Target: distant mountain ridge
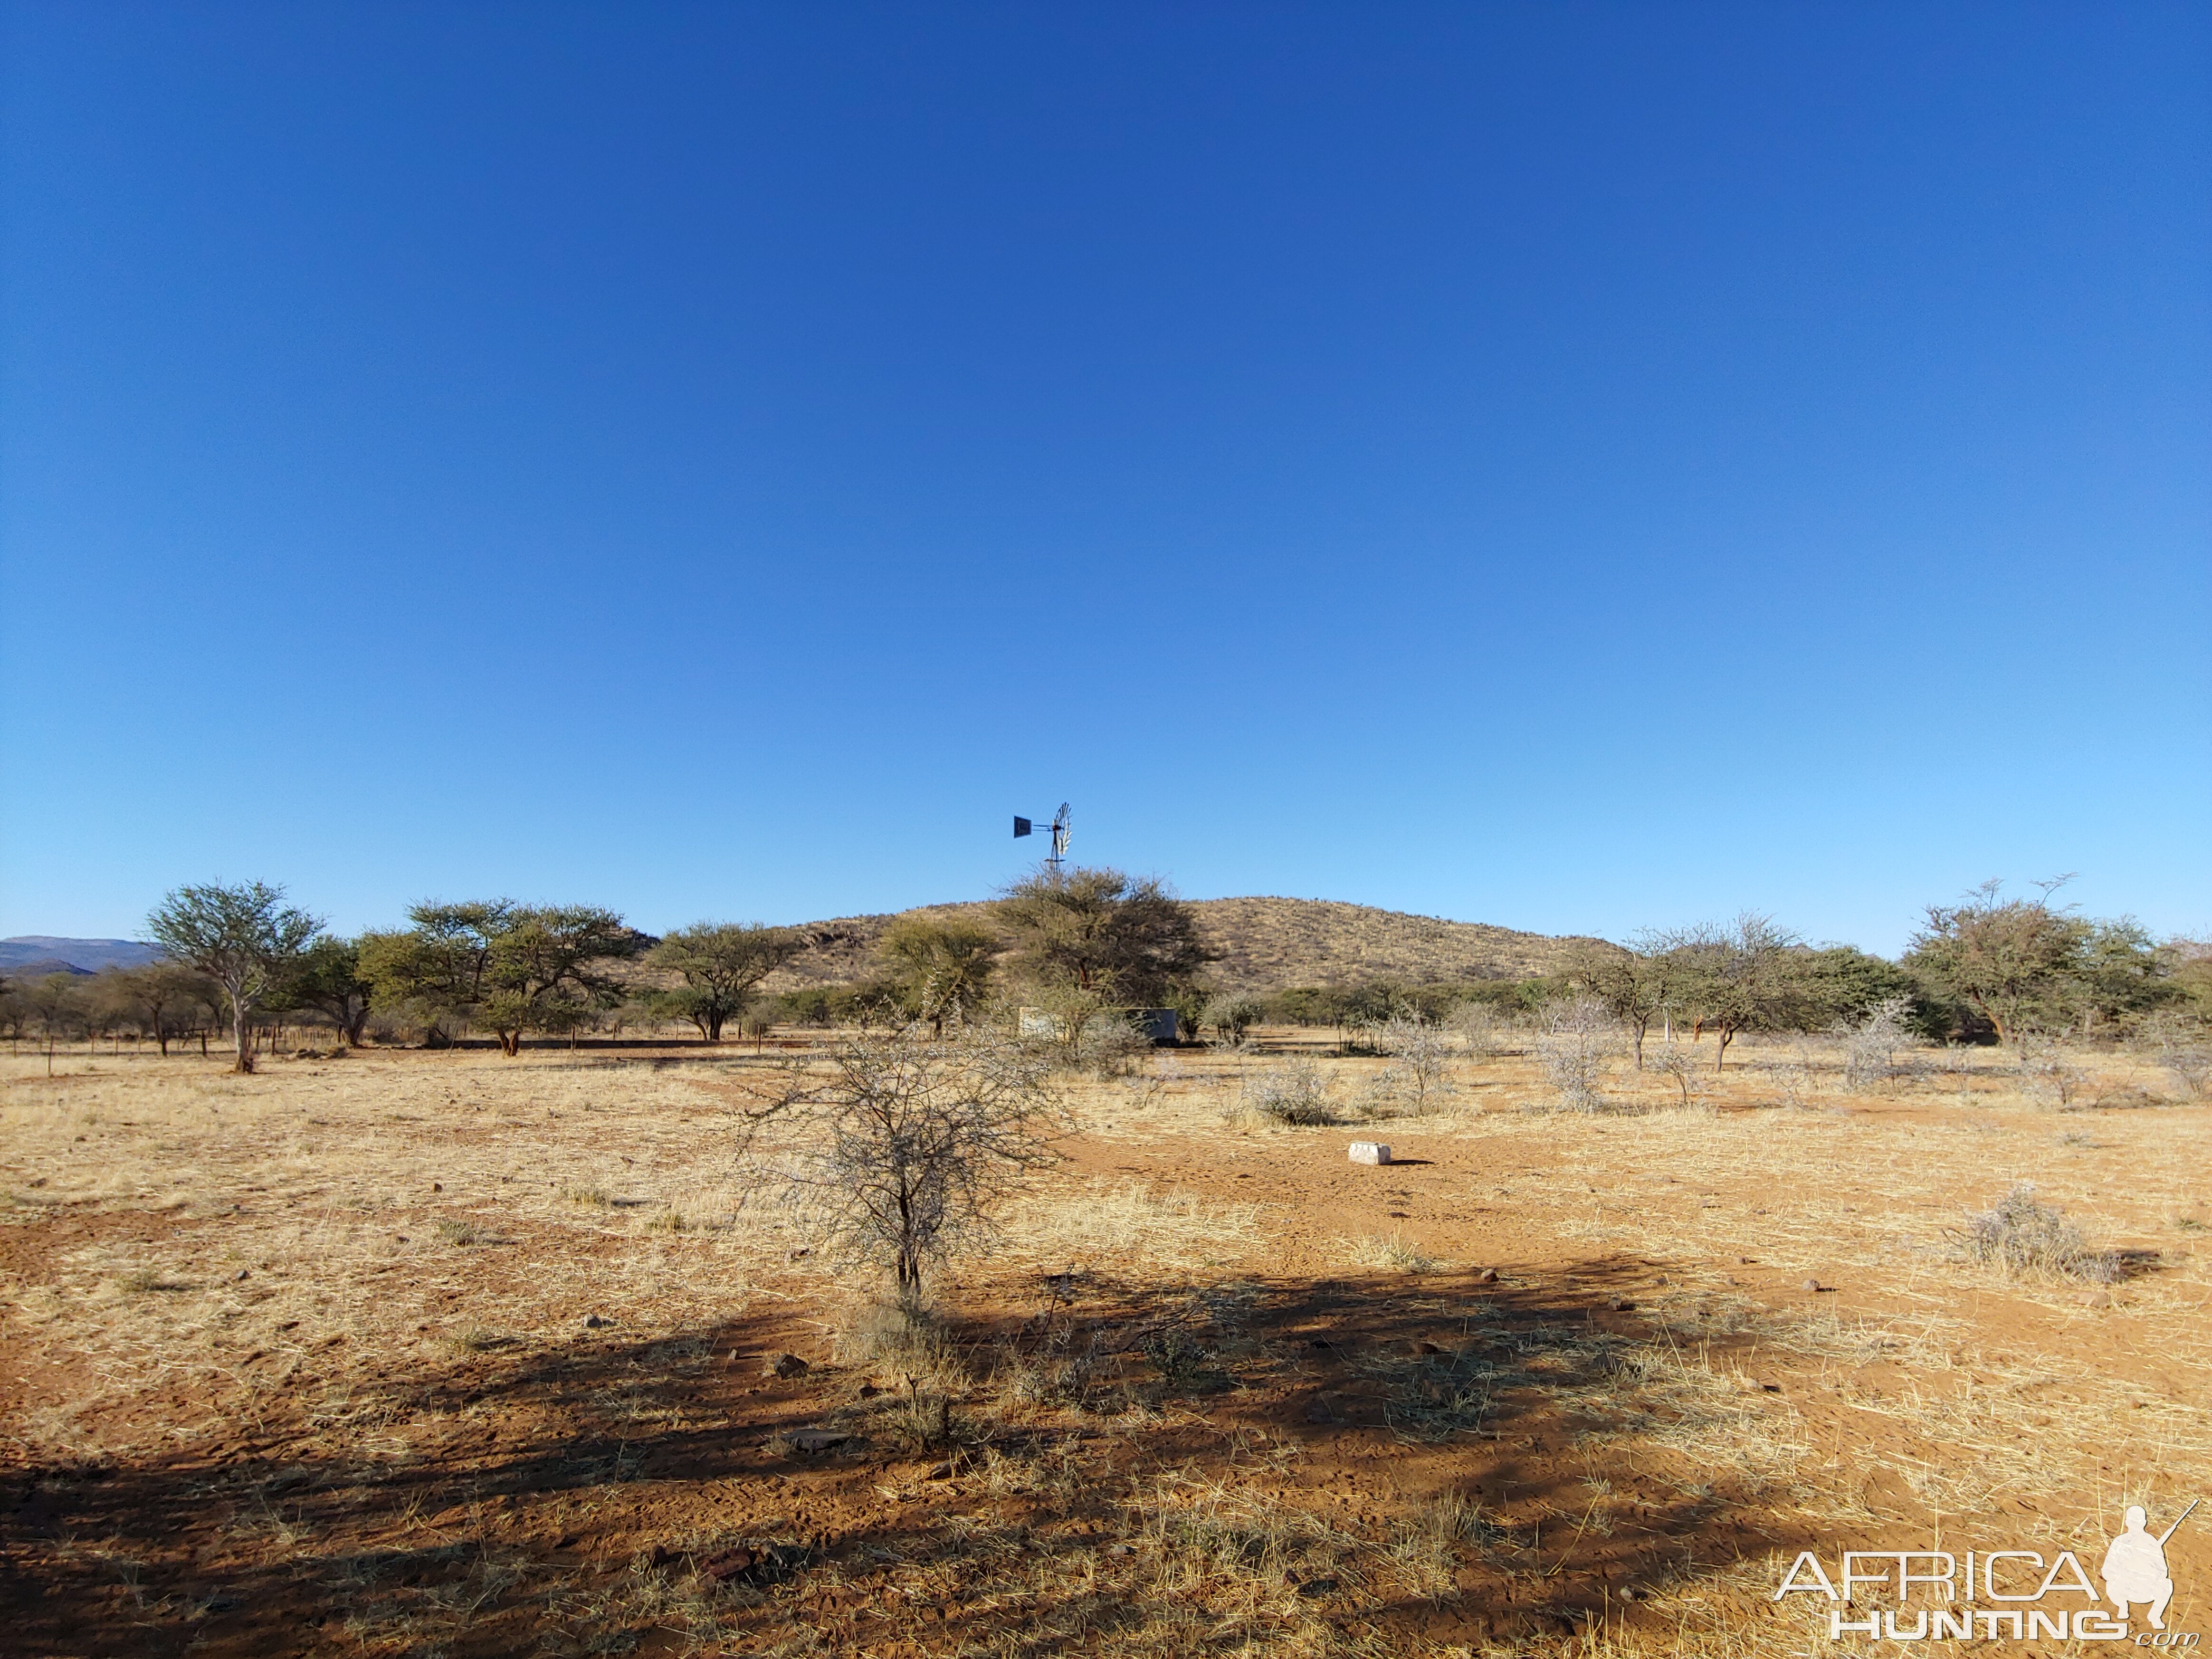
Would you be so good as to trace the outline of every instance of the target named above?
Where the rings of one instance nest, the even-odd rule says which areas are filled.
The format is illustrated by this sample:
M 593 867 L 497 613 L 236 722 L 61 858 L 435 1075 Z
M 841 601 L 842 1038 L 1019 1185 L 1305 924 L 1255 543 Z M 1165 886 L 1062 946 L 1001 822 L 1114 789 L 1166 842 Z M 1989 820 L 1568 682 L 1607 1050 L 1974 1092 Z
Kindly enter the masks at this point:
M 0 939 L 0 974 L 34 975 L 45 972 L 66 971 L 89 974 L 111 967 L 137 967 L 161 959 L 162 953 L 158 947 L 131 940 L 86 939 L 32 935 Z
M 1192 901 L 1204 938 L 1221 956 L 1211 975 L 1224 988 L 1262 993 L 1303 986 L 1358 985 L 1385 981 L 1429 984 L 1539 976 L 1559 972 L 1576 949 L 1605 942 L 1577 936 L 1559 937 L 1391 911 L 1341 902 L 1267 896 Z M 769 978 L 766 988 L 778 990 L 863 979 L 875 970 L 874 947 L 896 915 L 871 914 L 804 924 L 798 929 L 813 940 L 813 948 Z M 984 902 L 917 907 L 898 915 L 949 919 L 988 909 Z

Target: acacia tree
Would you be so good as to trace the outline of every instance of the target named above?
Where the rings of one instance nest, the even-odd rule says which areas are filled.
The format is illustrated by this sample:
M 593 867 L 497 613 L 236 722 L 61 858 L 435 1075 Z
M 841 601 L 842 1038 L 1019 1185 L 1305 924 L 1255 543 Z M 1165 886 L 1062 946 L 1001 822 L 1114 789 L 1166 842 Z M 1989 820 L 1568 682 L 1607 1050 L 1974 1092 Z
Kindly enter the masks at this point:
M 607 963 L 639 956 L 647 942 L 615 912 L 592 906 L 515 907 L 506 917 L 507 927 L 492 939 L 482 980 L 486 989 L 477 1015 L 496 1034 L 504 1056 L 516 1057 L 523 1033 L 535 1029 L 573 1035 L 593 1009 L 612 1006 L 622 996 L 623 982 L 605 971 Z
M 746 1111 L 738 1157 L 756 1182 L 781 1190 L 828 1258 L 890 1271 L 901 1298 L 910 1304 L 919 1297 L 925 1273 L 949 1258 L 963 1244 L 993 1232 L 1002 1204 L 1035 1170 L 1057 1157 L 1051 1142 L 1069 1126 L 1036 1054 L 972 1025 L 945 1042 L 864 1036 L 847 1041 L 833 1054 L 826 1073 L 802 1061 L 789 1064 L 773 1089 L 756 1088 L 762 1104 Z
M 1967 1005 L 1990 1022 L 1999 1041 L 2015 1042 L 2024 1061 L 2028 1039 L 2036 1030 L 2063 1028 L 2074 1019 L 2093 929 L 2089 922 L 2050 902 L 2063 878 L 2045 884 L 2038 899 L 2002 899 L 2001 882 L 1993 878 L 1971 891 L 1954 906 L 1929 906 L 1926 924 L 1910 939 L 1905 964 L 1939 990 Z
M 307 950 L 270 1005 L 289 1009 L 310 1009 L 328 1018 L 347 1046 L 359 1046 L 371 1006 L 372 987 L 362 970 L 360 941 L 326 936 L 317 939 Z
M 890 976 L 900 987 L 903 1000 L 918 1017 L 931 1021 L 934 1035 L 942 1038 L 947 1018 L 963 1024 L 983 1004 L 1003 942 L 995 931 L 978 922 L 957 917 L 949 920 L 904 915 L 891 922 L 877 947 Z
M 762 979 L 805 949 L 805 938 L 793 930 L 759 925 L 702 922 L 669 933 L 645 955 L 646 966 L 680 976 L 682 987 L 654 994 L 652 1006 L 691 1021 L 708 1042 L 720 1042 L 724 1024 L 742 1015 Z
M 1746 910 L 1728 924 L 1705 924 L 1652 936 L 1656 955 L 1666 963 L 1681 1001 L 1696 1019 L 1692 1036 L 1711 1029 L 1717 1037 L 1715 1072 L 1724 1069 L 1726 1048 L 1744 1030 L 1785 1029 L 1802 1022 L 1808 1003 L 1802 976 L 1791 972 L 1791 957 L 1798 938 L 1763 915 Z
M 37 1020 L 45 1042 L 47 1076 L 52 1077 L 54 1049 L 58 1037 L 65 1037 L 82 1018 L 87 995 L 79 982 L 81 976 L 63 971 L 40 976 L 22 986 L 19 993 L 30 1012 Z
M 496 941 L 508 928 L 520 907 L 510 900 L 452 903 L 428 900 L 409 908 L 410 928 L 403 931 L 365 933 L 357 943 L 357 965 L 374 1005 L 410 1019 L 422 1029 L 427 1047 L 446 1047 L 484 995 L 486 976 Z
M 256 882 L 233 886 L 214 884 L 175 889 L 148 917 L 149 935 L 173 962 L 191 969 L 220 985 L 232 1016 L 235 1049 L 234 1071 L 249 1073 L 253 1069 L 250 1040 L 250 1018 L 269 989 L 289 974 L 322 926 L 317 918 L 284 903 L 284 889 Z
M 1066 872 L 1042 867 L 1007 889 L 995 908 L 995 917 L 1013 938 L 1018 967 L 1039 984 L 1072 994 L 1072 1000 L 1084 1006 L 1163 1005 L 1216 956 L 1201 939 L 1196 912 L 1157 878 L 1133 878 L 1115 869 L 1080 867 Z
M 155 1037 L 161 1054 L 167 1057 L 169 1042 L 183 1034 L 188 1017 L 206 1002 L 207 983 L 189 969 L 167 962 L 157 962 L 134 968 L 114 969 L 100 975 L 103 989 L 118 1012 L 143 1034 Z
M 1602 1004 L 1607 1012 L 1631 1035 L 1637 1070 L 1643 1070 L 1649 1026 L 1680 989 L 1678 962 L 1668 954 L 1663 942 L 1644 934 L 1633 949 L 1590 945 L 1579 949 L 1570 969 L 1570 979 L 1587 995 Z

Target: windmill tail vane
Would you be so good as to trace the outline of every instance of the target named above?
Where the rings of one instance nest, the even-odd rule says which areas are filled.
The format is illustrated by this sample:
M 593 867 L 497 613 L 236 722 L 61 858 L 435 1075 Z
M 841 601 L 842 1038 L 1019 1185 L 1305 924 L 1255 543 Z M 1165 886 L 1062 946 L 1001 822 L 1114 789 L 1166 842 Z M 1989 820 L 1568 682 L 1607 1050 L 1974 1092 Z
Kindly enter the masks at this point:
M 1045 861 L 1057 872 L 1063 863 L 1071 837 L 1071 817 L 1069 804 L 1063 802 L 1048 829 L 1051 838 L 1051 850 Z M 1030 818 L 1016 814 L 1013 818 L 1013 837 L 1021 838 L 1035 833 L 1036 827 Z

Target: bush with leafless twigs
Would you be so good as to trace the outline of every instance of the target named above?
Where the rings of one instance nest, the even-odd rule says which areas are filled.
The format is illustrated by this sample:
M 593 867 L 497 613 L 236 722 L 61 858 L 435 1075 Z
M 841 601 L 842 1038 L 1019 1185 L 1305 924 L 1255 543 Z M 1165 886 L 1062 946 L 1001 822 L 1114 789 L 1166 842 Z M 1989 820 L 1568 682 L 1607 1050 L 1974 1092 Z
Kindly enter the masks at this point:
M 1058 1158 L 1053 1143 L 1069 1126 L 1044 1053 L 986 1029 L 969 1026 L 935 1041 L 909 1033 L 849 1039 L 833 1051 L 827 1066 L 799 1062 L 781 1069 L 773 1085 L 755 1087 L 759 1103 L 745 1110 L 739 1155 L 749 1173 L 765 1188 L 781 1193 L 825 1259 L 888 1270 L 902 1299 L 918 1297 L 925 1271 L 993 1233 L 1001 1205 L 1035 1170 Z

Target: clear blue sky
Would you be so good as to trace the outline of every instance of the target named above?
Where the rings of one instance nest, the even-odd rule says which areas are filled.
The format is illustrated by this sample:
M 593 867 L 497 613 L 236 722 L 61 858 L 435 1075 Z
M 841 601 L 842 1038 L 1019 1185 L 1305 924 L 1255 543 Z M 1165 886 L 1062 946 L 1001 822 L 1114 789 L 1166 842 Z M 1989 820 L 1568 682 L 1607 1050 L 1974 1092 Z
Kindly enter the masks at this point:
M 2212 920 L 2212 10 L 2202 6 L 379 4 L 7 5 L 0 45 L 0 933 L 127 934 L 176 882 L 266 878 L 349 930 L 434 894 L 604 902 L 653 930 L 708 916 L 786 921 L 987 894 L 1034 853 L 1008 820 L 1074 802 L 1079 857 L 1168 876 L 1186 893 L 1322 896 L 1545 931 L 1606 933 L 1761 908 L 1811 936 L 1895 950 L 1923 907 L 1984 878 L 2079 871 L 2083 907 L 2179 932 Z

